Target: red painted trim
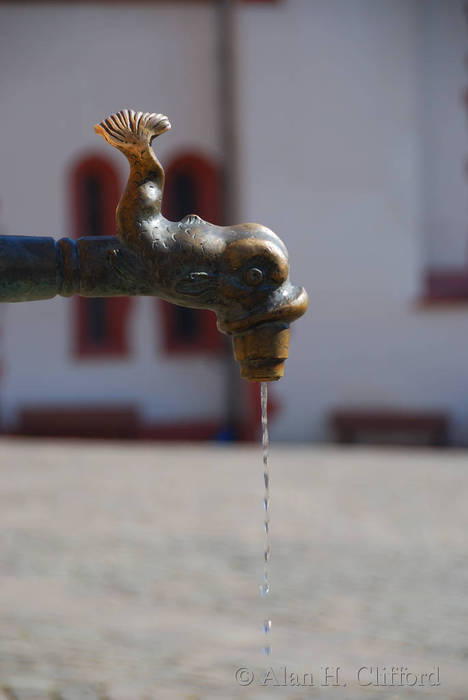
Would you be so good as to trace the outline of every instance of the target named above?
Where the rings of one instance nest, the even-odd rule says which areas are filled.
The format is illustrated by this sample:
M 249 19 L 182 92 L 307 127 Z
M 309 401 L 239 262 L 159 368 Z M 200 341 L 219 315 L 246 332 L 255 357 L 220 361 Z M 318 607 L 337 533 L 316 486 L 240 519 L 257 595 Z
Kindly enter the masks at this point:
M 119 200 L 121 189 L 117 170 L 108 159 L 98 154 L 89 154 L 81 159 L 72 166 L 69 179 L 69 194 L 72 222 L 72 236 L 78 238 L 87 234 L 85 214 L 83 203 L 83 185 L 87 177 L 97 177 L 100 181 L 103 192 L 103 206 L 100 235 L 110 236 L 115 234 L 115 210 Z M 106 310 L 109 333 L 105 343 L 94 343 L 89 333 L 90 300 L 82 297 L 75 297 L 74 305 L 73 352 L 79 357 L 112 356 L 127 356 L 129 352 L 127 333 L 127 322 L 130 305 L 130 298 L 109 298 L 103 300 Z
M 422 299 L 420 301 L 420 306 L 459 304 L 468 302 L 468 269 L 460 268 L 462 269 L 433 269 L 426 272 L 424 279 L 424 291 Z
M 78 407 L 64 404 L 66 405 L 44 406 L 39 405 L 22 407 L 19 412 L 19 417 L 15 433 L 23 435 L 51 437 L 71 437 L 94 438 L 123 439 L 133 439 L 138 437 L 139 425 L 139 416 L 134 407 L 127 405 L 96 405 L 92 404 Z
M 130 298 L 123 297 L 105 299 L 106 310 L 109 333 L 106 342 L 97 344 L 89 336 L 88 328 L 89 328 L 90 301 L 86 298 L 78 297 L 74 300 L 75 306 L 74 355 L 81 357 L 106 357 L 110 356 L 125 357 L 129 356 L 129 349 L 127 325 L 131 302 Z
M 166 168 L 166 176 L 163 206 L 163 213 L 169 220 L 175 220 L 177 208 L 175 187 L 173 185 L 177 176 L 181 174 L 188 175 L 192 178 L 196 186 L 195 196 L 196 202 L 195 211 L 190 213 L 195 213 L 205 220 L 218 225 L 221 220 L 222 201 L 221 194 L 221 176 L 220 171 L 215 162 L 205 155 L 198 152 L 187 151 L 180 153 L 174 157 Z M 157 308 L 163 340 L 162 347 L 164 352 L 168 354 L 178 353 L 195 354 L 203 353 L 220 354 L 224 351 L 226 344 L 216 325 L 216 316 L 212 311 L 194 310 L 199 328 L 198 337 L 190 341 L 179 338 L 176 333 L 176 319 L 177 310 L 173 305 L 161 300 L 157 300 Z
M 20 407 L 18 423 L 12 434 L 45 437 L 100 439 L 123 439 L 127 440 L 138 439 L 176 441 L 204 441 L 216 439 L 223 429 L 220 421 L 183 421 L 175 423 L 144 423 L 136 407 L 129 405 L 99 405 L 91 404 L 78 407 L 68 405 Z
M 96 0 L 47 0 L 48 4 L 70 4 L 70 5 L 79 3 L 82 4 L 96 4 Z M 99 4 L 120 4 L 118 5 L 132 4 L 132 0 L 99 0 Z M 281 0 L 241 0 L 241 2 L 254 4 L 276 4 Z M 138 0 L 142 5 L 161 4 L 172 2 L 174 0 Z M 188 4 L 205 4 L 213 0 L 183 0 Z M 46 0 L 26 0 L 27 3 L 32 4 L 44 4 Z M 7 3 L 11 3 L 12 0 L 0 0 L 0 5 Z
M 85 214 L 83 210 L 81 187 L 85 177 L 98 177 L 104 186 L 105 193 L 104 202 L 104 209 L 102 217 L 103 230 L 101 235 L 115 235 L 115 210 L 118 203 L 121 188 L 117 171 L 113 164 L 105 157 L 99 154 L 92 153 L 80 158 L 72 167 L 70 180 L 73 223 L 73 234 L 75 238 L 85 235 Z
M 183 422 L 175 424 L 166 423 L 141 425 L 139 436 L 143 439 L 170 441 L 210 441 L 216 439 L 222 429 L 221 423 L 216 421 L 202 421 L 200 422 Z
M 425 444 L 427 439 L 430 445 L 438 446 L 447 445 L 447 435 L 449 424 L 449 416 L 443 412 L 421 411 L 410 411 L 403 409 L 374 408 L 368 410 L 351 408 L 336 409 L 330 415 L 330 422 L 339 443 L 353 443 L 359 441 L 360 437 L 372 438 L 372 434 L 388 435 L 401 433 L 412 434 Z
M 424 311 L 437 311 L 450 310 L 454 308 L 464 308 L 468 306 L 468 298 L 447 297 L 441 298 L 423 297 L 416 300 L 415 305 L 416 309 Z

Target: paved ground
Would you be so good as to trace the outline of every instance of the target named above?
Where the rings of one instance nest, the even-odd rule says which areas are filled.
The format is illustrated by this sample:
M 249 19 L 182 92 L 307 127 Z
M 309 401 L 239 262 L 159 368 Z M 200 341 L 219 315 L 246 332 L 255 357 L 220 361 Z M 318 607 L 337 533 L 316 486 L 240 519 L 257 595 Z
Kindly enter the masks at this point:
M 262 469 L 259 449 L 55 442 L 0 441 L 0 697 L 24 699 L 190 700 L 279 698 L 334 700 L 429 697 L 441 700 L 466 700 L 468 694 L 468 452 L 274 447 L 272 454 L 272 594 L 268 603 L 257 595 L 262 573 Z M 263 658 L 261 623 L 267 613 L 272 619 L 272 657 Z M 391 685 L 377 687 L 376 667 L 391 682 L 391 666 L 407 668 L 401 688 L 399 670 Z M 339 682 L 348 686 L 332 687 L 337 666 Z

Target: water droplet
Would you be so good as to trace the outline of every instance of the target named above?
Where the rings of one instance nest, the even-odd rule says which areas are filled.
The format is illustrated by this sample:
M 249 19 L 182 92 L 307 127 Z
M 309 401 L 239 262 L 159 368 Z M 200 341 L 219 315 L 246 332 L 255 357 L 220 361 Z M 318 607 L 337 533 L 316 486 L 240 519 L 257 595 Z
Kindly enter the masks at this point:
M 265 634 L 268 634 L 270 632 L 272 623 L 271 620 L 267 620 L 264 620 L 263 626 L 263 630 Z

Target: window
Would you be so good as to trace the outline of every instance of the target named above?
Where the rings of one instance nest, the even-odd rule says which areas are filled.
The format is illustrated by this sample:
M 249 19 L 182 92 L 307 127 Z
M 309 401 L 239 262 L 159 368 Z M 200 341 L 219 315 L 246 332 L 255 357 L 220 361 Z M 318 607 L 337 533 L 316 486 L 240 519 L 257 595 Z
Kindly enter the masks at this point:
M 70 182 L 70 196 L 72 213 L 73 235 L 75 239 L 84 236 L 115 236 L 115 211 L 120 195 L 119 175 L 113 165 L 105 158 L 99 155 L 91 155 L 82 159 L 72 167 Z M 130 300 L 126 298 L 89 298 L 77 297 L 75 301 L 74 320 L 74 338 L 73 345 L 75 353 L 80 356 L 126 355 L 128 351 L 126 332 L 126 322 Z
M 188 214 L 194 213 L 211 223 L 219 223 L 221 218 L 221 190 L 219 170 L 212 160 L 205 156 L 197 153 L 184 153 L 173 159 L 166 169 L 166 178 L 163 205 L 163 213 L 169 220 L 178 221 Z M 162 323 L 164 351 L 172 353 L 177 352 L 221 352 L 224 345 L 223 338 L 216 328 L 216 317 L 214 312 L 177 306 L 158 299 L 158 312 Z
M 422 306 L 428 308 L 449 306 L 455 304 L 467 305 L 468 299 L 468 265 L 466 239 L 467 144 L 466 117 L 468 113 L 467 63 L 466 58 L 466 34 L 468 15 L 466 3 L 454 3 L 449 14 L 445 3 L 428 3 L 429 7 L 424 4 L 421 26 L 420 61 L 425 70 L 421 79 L 422 119 L 420 131 L 424 166 L 422 172 L 422 219 L 424 234 L 424 265 Z

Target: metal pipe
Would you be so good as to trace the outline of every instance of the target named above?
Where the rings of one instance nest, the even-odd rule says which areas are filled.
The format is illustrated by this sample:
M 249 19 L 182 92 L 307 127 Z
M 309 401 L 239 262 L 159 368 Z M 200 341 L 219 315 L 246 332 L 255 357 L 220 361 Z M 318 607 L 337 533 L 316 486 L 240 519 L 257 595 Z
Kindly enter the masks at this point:
M 117 237 L 84 237 L 77 240 L 65 238 L 58 240 L 48 237 L 10 236 L 0 236 L 0 302 L 17 302 L 50 299 L 57 295 L 68 297 L 74 294 L 90 297 L 99 297 L 151 295 L 153 292 L 147 269 L 140 263 L 137 256 L 123 245 Z M 118 271 L 114 263 L 116 256 L 120 257 L 121 263 L 127 267 L 131 274 L 123 275 Z

